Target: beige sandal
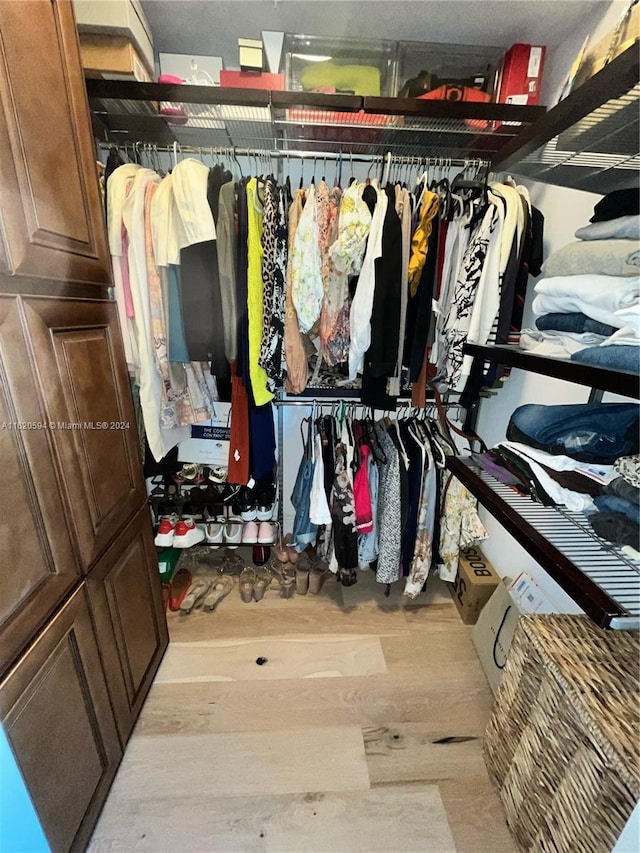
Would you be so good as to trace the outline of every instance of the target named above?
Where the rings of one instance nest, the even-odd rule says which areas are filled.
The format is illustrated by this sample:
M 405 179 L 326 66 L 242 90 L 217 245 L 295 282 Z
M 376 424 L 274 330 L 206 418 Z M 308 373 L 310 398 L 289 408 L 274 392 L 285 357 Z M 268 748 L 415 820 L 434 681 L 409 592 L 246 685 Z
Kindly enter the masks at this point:
M 188 615 L 200 601 L 208 592 L 211 585 L 211 581 L 200 578 L 196 578 L 191 585 L 180 606 L 180 611 L 181 615 Z
M 281 597 L 286 599 L 291 598 L 296 586 L 296 577 L 294 567 L 283 565 L 271 566 L 272 573 L 278 580 L 280 585 Z
M 233 579 L 226 575 L 221 574 L 212 582 L 210 588 L 205 597 L 203 603 L 203 609 L 207 611 L 213 611 L 219 602 L 229 594 L 233 588 Z
M 308 589 L 309 593 L 314 595 L 318 595 L 329 572 L 328 568 L 324 568 L 313 567 L 309 576 L 309 585 Z
M 250 567 L 245 567 L 241 573 L 239 579 L 239 590 L 243 602 L 248 603 L 252 601 L 256 576 L 255 570 Z
M 260 601 L 264 596 L 272 581 L 272 575 L 268 568 L 262 567 L 255 570 L 255 580 L 253 590 L 254 597 L 256 601 Z

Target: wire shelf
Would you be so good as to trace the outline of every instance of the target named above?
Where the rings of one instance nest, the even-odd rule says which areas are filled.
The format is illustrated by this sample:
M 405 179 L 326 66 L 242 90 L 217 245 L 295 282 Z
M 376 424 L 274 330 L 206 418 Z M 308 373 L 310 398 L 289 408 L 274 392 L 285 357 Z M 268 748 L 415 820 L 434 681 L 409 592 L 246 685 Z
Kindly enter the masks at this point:
M 518 494 L 472 464 L 469 460 L 456 457 L 448 459 L 448 467 L 478 499 L 506 528 L 585 611 L 595 621 L 602 627 L 636 630 L 640 628 L 640 564 L 624 553 L 621 548 L 601 539 L 596 535 L 584 514 L 569 512 L 559 507 L 546 507 Z

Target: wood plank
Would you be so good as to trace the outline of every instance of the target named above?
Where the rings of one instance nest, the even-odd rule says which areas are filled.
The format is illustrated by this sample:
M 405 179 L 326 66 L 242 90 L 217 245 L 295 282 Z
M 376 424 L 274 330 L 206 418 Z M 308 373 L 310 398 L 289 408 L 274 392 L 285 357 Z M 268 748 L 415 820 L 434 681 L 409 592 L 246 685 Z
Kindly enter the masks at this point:
M 214 639 L 276 637 L 294 637 L 302 635 L 374 635 L 383 636 L 409 633 L 405 612 L 398 609 L 394 611 L 384 611 L 377 608 L 359 608 L 350 613 L 340 608 L 320 610 L 311 605 L 298 606 L 295 597 L 282 603 L 286 606 L 269 607 L 266 601 L 244 604 L 242 611 L 226 606 L 227 599 L 221 603 L 220 608 L 210 613 L 197 610 L 186 616 L 170 613 L 168 620 L 171 641 L 190 642 Z
M 482 679 L 484 674 L 471 639 L 471 633 L 468 627 L 460 624 L 459 629 L 453 628 L 449 632 L 437 631 L 417 631 L 407 635 L 383 637 L 380 640 L 387 666 L 390 672 L 400 674 L 422 671 L 427 683 L 457 680 L 464 693 L 464 686 Z
M 273 681 L 220 682 L 153 685 L 136 728 L 136 734 L 206 733 L 224 731 L 249 731 L 298 726 L 303 719 L 308 726 L 339 725 L 375 726 L 404 722 L 427 722 L 433 738 L 463 734 L 482 736 L 494 698 L 483 675 L 467 683 L 451 681 L 447 684 L 434 683 L 422 672 L 328 679 L 297 679 Z
M 402 786 L 379 787 L 365 791 L 342 793 L 311 793 L 290 795 L 211 798 L 198 794 L 187 800 L 177 789 L 174 796 L 152 800 L 107 803 L 89 848 L 89 853 L 110 853 L 116 851 L 163 853 L 201 853 L 215 850 L 227 853 L 284 853 L 349 851 L 353 853 L 386 853 L 401 850 L 405 853 L 455 853 L 455 847 L 437 785 Z
M 148 800 L 172 796 L 179 792 L 179 796 L 223 796 L 290 793 L 321 791 L 345 791 L 369 789 L 369 781 L 360 727 L 322 726 L 261 731 L 190 735 L 178 734 L 132 738 L 111 790 L 110 801 L 128 801 L 133 798 Z
M 269 680 L 299 678 L 318 678 L 373 675 L 388 671 L 379 637 L 336 637 L 319 635 L 280 639 L 202 641 L 195 643 L 171 643 L 155 680 L 156 684 L 182 683 L 212 681 Z M 257 665 L 257 659 L 267 659 L 263 665 Z
M 433 725 L 422 723 L 400 723 L 388 726 L 370 727 L 362 729 L 371 785 L 408 782 L 439 783 L 446 780 L 477 778 L 486 780 L 486 770 L 482 754 L 482 737 L 468 734 L 464 728 L 449 736 L 453 740 L 443 743 L 441 737 L 434 737 Z
M 517 846 L 507 827 L 504 812 L 498 795 L 492 786 L 487 776 L 483 778 L 459 779 L 442 782 L 439 787 L 456 847 L 457 853 L 516 853 Z

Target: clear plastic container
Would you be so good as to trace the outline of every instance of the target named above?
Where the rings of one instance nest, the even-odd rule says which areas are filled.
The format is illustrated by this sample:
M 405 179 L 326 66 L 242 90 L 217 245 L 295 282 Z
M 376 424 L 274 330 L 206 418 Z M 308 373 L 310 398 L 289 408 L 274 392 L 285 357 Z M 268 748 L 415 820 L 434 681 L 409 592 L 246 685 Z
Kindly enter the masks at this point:
M 284 46 L 287 87 L 289 91 L 317 91 L 329 94 L 353 94 L 363 96 L 382 96 L 393 97 L 395 93 L 397 42 L 388 40 L 372 40 L 349 38 L 334 38 L 296 34 L 285 34 Z
M 496 74 L 505 52 L 505 48 L 486 46 L 406 41 L 399 41 L 397 53 L 397 95 L 404 97 L 417 97 L 446 83 L 456 82 L 463 85 L 479 88 L 492 95 Z

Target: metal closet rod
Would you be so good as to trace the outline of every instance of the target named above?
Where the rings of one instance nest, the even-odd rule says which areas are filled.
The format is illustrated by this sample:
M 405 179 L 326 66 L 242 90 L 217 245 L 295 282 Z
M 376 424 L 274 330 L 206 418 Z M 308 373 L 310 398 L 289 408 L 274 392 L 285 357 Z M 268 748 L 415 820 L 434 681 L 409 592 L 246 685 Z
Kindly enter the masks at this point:
M 383 162 L 390 159 L 391 163 L 395 164 L 420 166 L 422 164 L 429 166 L 458 167 L 489 167 L 489 161 L 476 158 L 463 159 L 434 156 L 423 157 L 418 155 L 397 155 L 392 152 L 353 155 L 348 152 L 329 152 L 294 150 L 284 151 L 280 149 L 196 146 L 182 146 L 178 144 L 177 149 L 172 145 L 160 146 L 152 143 L 132 142 L 124 143 L 99 141 L 100 149 L 108 150 L 112 148 L 130 148 L 141 153 L 149 151 L 172 154 L 191 154 L 215 156 L 266 156 L 276 159 L 341 160 L 345 163 L 358 162 Z

